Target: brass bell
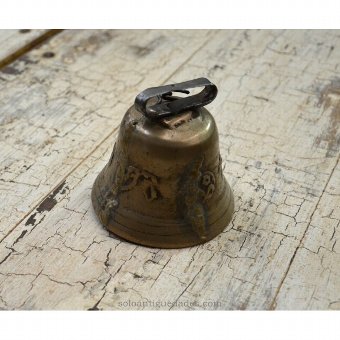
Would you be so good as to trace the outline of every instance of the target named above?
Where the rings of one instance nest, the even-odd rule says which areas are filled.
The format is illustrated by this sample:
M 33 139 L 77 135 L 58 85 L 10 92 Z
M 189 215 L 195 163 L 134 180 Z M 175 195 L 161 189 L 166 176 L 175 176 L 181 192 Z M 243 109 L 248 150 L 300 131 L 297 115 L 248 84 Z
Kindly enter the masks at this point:
M 163 248 L 177 248 L 193 246 L 207 241 L 218 235 L 230 222 L 234 208 L 233 194 L 223 174 L 219 148 L 217 127 L 212 116 L 203 106 L 214 100 L 217 94 L 217 87 L 204 77 L 190 81 L 146 89 L 137 96 L 134 104 L 126 113 L 121 123 L 118 138 L 109 161 L 97 177 L 92 190 L 92 201 L 95 211 L 101 222 L 108 230 L 125 239 L 141 245 Z M 190 94 L 188 90 L 197 87 L 204 88 L 200 93 L 184 97 L 174 96 L 173 92 Z

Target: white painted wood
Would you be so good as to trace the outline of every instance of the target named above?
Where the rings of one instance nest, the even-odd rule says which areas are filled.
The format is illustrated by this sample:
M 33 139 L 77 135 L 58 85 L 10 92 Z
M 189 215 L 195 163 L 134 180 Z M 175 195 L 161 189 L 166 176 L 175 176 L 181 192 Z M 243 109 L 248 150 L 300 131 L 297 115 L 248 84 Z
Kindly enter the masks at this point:
M 47 30 L 38 29 L 32 30 L 26 30 L 4 29 L 0 29 L 0 64 L 4 60 L 36 39 L 44 34 Z
M 309 227 L 301 244 L 297 250 L 291 265 L 277 297 L 274 306 L 278 309 L 293 309 L 302 310 L 309 309 L 316 310 L 331 309 L 340 310 L 340 247 L 339 243 L 340 227 L 340 168 L 338 163 L 318 203 L 317 207 L 313 213 Z
M 95 134 L 104 120 L 89 120 L 91 124 L 83 124 L 85 113 L 76 116 L 86 103 L 65 88 L 60 105 L 65 108 L 69 102 L 74 109 L 60 112 L 56 103 L 48 111 L 56 117 L 63 116 L 57 141 L 51 144 L 59 151 L 58 155 L 46 158 L 41 175 L 51 179 L 46 188 L 47 197 L 43 199 L 42 191 L 37 192 L 40 202 L 34 201 L 36 208 L 8 234 L 0 244 L 0 306 L 5 309 L 313 309 L 339 309 L 340 291 L 337 241 L 339 221 L 339 170 L 336 166 L 339 158 L 338 128 L 340 83 L 337 78 L 340 53 L 339 37 L 337 31 L 221 31 L 206 33 L 199 48 L 179 64 L 163 68 L 163 79 L 151 68 L 152 56 L 144 59 L 143 69 L 148 67 L 154 83 L 150 85 L 144 80 L 126 87 L 119 109 L 108 107 L 111 127 L 106 139 Z M 224 161 L 224 172 L 234 191 L 236 207 L 232 228 L 204 245 L 180 250 L 162 250 L 133 245 L 108 234 L 97 220 L 91 207 L 90 193 L 95 177 L 109 159 L 116 133 L 112 133 L 135 94 L 147 86 L 167 82 L 191 79 L 197 76 L 206 76 L 219 86 L 219 96 L 208 108 L 214 115 L 219 128 L 221 153 Z M 101 91 L 86 110 L 92 110 L 101 103 L 110 102 L 100 81 L 106 74 L 97 75 L 92 64 L 112 72 L 111 59 L 125 58 L 125 62 L 119 63 L 120 69 L 129 64 L 128 31 L 118 36 L 122 43 L 117 48 L 118 52 L 112 58 L 113 48 L 107 50 L 111 58 L 103 51 L 77 58 L 66 52 L 53 65 L 40 65 L 45 85 L 41 85 L 42 91 L 57 91 L 66 77 L 66 83 L 85 81 L 80 87 L 89 97 L 97 87 Z M 84 144 L 85 151 L 70 146 L 69 134 Z M 37 96 L 30 101 L 30 107 L 48 107 Z M 53 169 L 57 166 L 59 175 L 69 161 L 71 165 L 63 175 L 53 177 Z M 37 140 L 33 158 L 40 160 Z M 68 149 L 74 159 L 81 153 L 76 162 L 67 160 Z M 57 82 L 56 90 L 51 90 L 54 82 L 48 80 L 47 73 Z M 67 130 L 66 119 L 78 123 Z M 7 128 L 10 139 L 20 135 Z M 37 123 L 42 121 L 36 113 L 31 119 Z M 176 39 L 185 42 L 181 32 L 177 32 Z M 23 190 L 24 185 L 16 184 L 14 190 Z M 67 33 L 70 46 L 77 45 Z M 51 124 L 59 124 L 56 118 L 47 121 Z M 19 154 L 17 162 L 26 156 Z M 125 78 L 130 81 L 131 70 Z M 71 62 L 66 67 L 65 58 Z M 84 66 L 84 60 L 92 61 Z M 140 55 L 137 62 L 143 63 Z
M 9 232 L 84 159 L 105 139 L 116 129 L 123 115 L 141 89 L 164 82 L 202 46 L 213 32 L 203 31 L 154 31 L 132 30 L 124 31 L 96 30 L 78 31 L 63 31 L 47 43 L 27 54 L 24 62 L 19 60 L 11 65 L 12 74 L 2 73 L 2 90 L 0 94 L 0 190 L 0 237 L 3 238 Z M 56 54 L 51 58 L 42 57 L 49 52 Z

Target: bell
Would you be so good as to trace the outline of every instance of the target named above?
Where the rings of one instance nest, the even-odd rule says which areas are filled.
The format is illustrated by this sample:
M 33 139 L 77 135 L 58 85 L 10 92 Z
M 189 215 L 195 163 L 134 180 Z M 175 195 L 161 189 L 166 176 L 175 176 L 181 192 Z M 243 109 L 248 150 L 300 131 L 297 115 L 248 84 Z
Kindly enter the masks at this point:
M 230 222 L 234 208 L 233 194 L 223 174 L 219 148 L 217 127 L 212 116 L 203 106 L 214 100 L 217 94 L 217 87 L 205 78 L 201 78 L 190 81 L 146 89 L 137 96 L 134 104 L 126 113 L 121 123 L 118 138 L 109 161 L 97 177 L 92 190 L 92 203 L 101 223 L 110 231 L 119 236 L 134 243 L 161 248 L 178 248 L 192 246 L 203 243 L 217 236 Z M 188 90 L 197 87 L 204 88 L 200 93 L 189 96 L 174 96 L 173 92 L 190 94 Z

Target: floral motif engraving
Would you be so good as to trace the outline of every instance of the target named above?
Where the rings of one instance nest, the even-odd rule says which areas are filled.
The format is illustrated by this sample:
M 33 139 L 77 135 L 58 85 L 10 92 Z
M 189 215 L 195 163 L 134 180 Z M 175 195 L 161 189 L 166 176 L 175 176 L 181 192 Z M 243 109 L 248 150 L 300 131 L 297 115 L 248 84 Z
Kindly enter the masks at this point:
M 202 240 L 206 238 L 208 234 L 206 216 L 206 204 L 209 199 L 211 199 L 217 188 L 217 181 L 219 180 L 219 176 L 223 176 L 222 171 L 222 160 L 219 154 L 217 167 L 208 171 L 204 167 L 204 157 L 201 157 L 195 160 L 187 166 L 179 182 L 178 201 L 178 208 L 182 213 L 190 224 L 191 224 L 192 228 Z
M 126 191 L 130 190 L 138 184 L 138 183 L 143 181 L 146 185 L 144 191 L 144 195 L 147 201 L 152 201 L 160 197 L 161 197 L 160 193 L 158 189 L 158 180 L 156 176 L 144 170 L 141 170 L 136 167 L 129 165 L 126 170 L 125 173 L 124 183 L 121 188 L 122 191 Z
M 201 186 L 205 193 L 203 200 L 205 200 L 205 201 L 211 198 L 215 190 L 215 178 L 214 174 L 210 171 L 207 171 L 202 174 L 201 182 Z

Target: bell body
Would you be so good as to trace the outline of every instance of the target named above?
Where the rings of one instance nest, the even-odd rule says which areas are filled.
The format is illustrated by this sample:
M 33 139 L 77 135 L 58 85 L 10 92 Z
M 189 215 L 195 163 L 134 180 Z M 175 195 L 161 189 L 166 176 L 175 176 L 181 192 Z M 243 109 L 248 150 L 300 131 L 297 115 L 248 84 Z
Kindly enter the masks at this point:
M 93 187 L 92 200 L 95 211 L 103 225 L 110 231 L 127 240 L 143 245 L 162 248 L 178 248 L 192 246 L 208 241 L 221 233 L 231 220 L 234 207 L 233 195 L 222 171 L 222 162 L 219 150 L 218 133 L 214 118 L 204 107 L 188 110 L 173 117 L 152 121 L 132 106 L 125 115 L 120 127 L 119 135 L 110 159 L 108 163 L 98 176 Z

